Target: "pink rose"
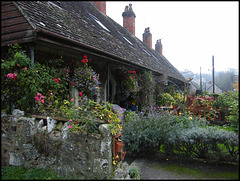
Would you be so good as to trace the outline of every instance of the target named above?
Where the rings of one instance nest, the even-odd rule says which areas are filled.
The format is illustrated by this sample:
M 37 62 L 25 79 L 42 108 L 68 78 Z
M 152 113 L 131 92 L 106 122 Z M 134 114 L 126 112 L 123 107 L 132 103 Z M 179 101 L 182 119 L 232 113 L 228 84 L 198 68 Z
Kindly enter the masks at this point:
M 72 128 L 71 124 L 70 126 L 69 124 L 69 128 Z

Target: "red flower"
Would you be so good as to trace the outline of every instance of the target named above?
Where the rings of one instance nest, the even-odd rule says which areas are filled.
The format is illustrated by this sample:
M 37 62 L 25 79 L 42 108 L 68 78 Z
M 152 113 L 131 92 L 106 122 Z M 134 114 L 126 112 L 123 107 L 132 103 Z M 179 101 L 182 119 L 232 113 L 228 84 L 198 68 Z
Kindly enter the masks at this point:
M 136 71 L 129 71 L 127 72 L 131 74 L 132 73 L 136 74 Z
M 14 75 L 14 80 L 16 80 L 17 76 L 14 72 L 13 77 Z
M 54 80 L 57 82 L 59 82 L 59 80 L 57 79 Z
M 84 63 L 88 62 L 88 59 L 82 59 L 82 61 L 80 62 Z
M 73 82 L 71 80 L 70 85 L 73 85 Z
M 79 92 L 79 96 L 82 97 L 82 92 Z
M 83 58 L 81 62 L 83 63 L 87 63 L 88 61 L 87 56 L 86 55 L 82 55 L 82 59 Z

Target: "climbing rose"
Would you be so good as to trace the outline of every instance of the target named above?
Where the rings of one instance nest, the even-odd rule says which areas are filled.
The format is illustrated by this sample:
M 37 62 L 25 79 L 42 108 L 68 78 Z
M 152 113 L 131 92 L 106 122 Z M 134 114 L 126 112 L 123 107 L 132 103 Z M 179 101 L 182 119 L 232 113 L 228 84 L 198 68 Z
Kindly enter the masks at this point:
M 7 73 L 7 77 L 10 79 L 11 79 L 15 78 L 13 79 L 16 80 L 17 76 L 15 73 L 11 74 L 13 73 L 9 73 L 8 75 Z
M 69 124 L 69 128 L 72 128 L 71 124 L 70 126 Z
M 42 93 L 37 93 L 37 96 L 34 97 L 37 102 L 42 102 L 40 103 L 44 104 L 44 99 L 45 97 L 40 94 Z
M 57 82 L 59 82 L 59 80 L 57 79 L 54 80 Z

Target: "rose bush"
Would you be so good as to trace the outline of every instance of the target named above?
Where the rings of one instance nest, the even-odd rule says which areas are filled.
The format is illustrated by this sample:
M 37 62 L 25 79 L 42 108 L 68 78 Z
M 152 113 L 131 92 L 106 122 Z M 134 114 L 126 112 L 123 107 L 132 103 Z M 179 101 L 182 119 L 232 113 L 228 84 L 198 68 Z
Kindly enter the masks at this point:
M 1 101 L 2 109 L 6 110 L 10 114 L 13 108 L 23 110 L 27 113 L 33 112 L 34 101 L 34 97 L 39 93 L 46 95 L 53 91 L 60 101 L 67 97 L 68 93 L 68 89 L 62 80 L 63 75 L 58 70 L 53 67 L 49 67 L 39 63 L 35 62 L 33 68 L 31 64 L 31 59 L 27 56 L 23 50 L 21 50 L 19 45 L 15 45 L 9 49 L 9 55 L 6 60 L 2 60 L 1 69 L 1 83 L 2 97 Z M 56 82 L 56 77 L 58 78 Z

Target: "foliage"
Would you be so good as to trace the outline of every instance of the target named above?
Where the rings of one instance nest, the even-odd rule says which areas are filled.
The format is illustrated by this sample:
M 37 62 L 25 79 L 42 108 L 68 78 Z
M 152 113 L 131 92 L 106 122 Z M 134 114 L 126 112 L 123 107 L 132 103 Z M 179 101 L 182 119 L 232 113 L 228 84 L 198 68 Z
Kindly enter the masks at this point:
M 235 100 L 238 100 L 238 92 L 232 91 L 226 91 L 228 92 L 224 92 L 224 93 L 219 95 L 214 104 L 214 106 L 219 107 L 217 108 L 225 109 L 225 107 L 230 107 L 232 102 Z
M 113 111 L 112 106 L 109 102 L 104 105 L 102 105 L 92 100 L 88 100 L 90 101 L 85 101 L 81 106 L 76 109 L 72 108 L 73 106 L 74 105 L 70 106 L 70 108 L 66 107 L 65 110 L 66 108 L 65 114 L 69 116 L 67 117 L 69 120 L 70 125 L 69 126 L 71 132 L 82 131 L 88 133 L 98 133 L 98 129 L 99 125 L 100 125 L 99 120 L 101 120 L 107 124 L 109 124 L 109 127 L 113 136 L 117 134 L 122 130 L 122 126 L 120 125 L 120 121 L 118 117 L 118 114 Z M 72 110 L 73 114 L 67 113 L 68 111 L 71 112 Z
M 136 96 L 139 91 L 140 91 L 140 87 L 138 81 L 138 77 L 136 73 L 136 71 L 127 71 L 129 72 L 125 75 L 125 79 L 123 80 L 123 84 L 125 89 L 130 92 L 134 99 L 135 98 L 136 100 Z
M 231 124 L 232 125 L 230 125 L 233 130 L 237 133 L 239 134 L 239 98 L 237 95 L 237 100 L 234 100 L 231 104 L 228 109 L 230 112 L 229 117 L 228 115 L 227 120 L 229 120 Z
M 157 105 L 160 105 L 158 106 L 163 105 L 161 106 L 170 105 L 174 105 L 176 102 L 174 98 L 168 93 L 160 93 L 157 97 Z
M 174 92 L 172 96 L 175 100 L 175 106 L 179 106 L 185 101 L 184 98 L 184 94 L 181 92 L 182 93 L 178 92 Z
M 131 179 L 136 179 L 140 178 L 140 173 L 138 169 L 136 168 L 130 168 L 129 171 L 129 175 Z
M 77 88 L 79 92 L 80 92 L 84 95 L 89 96 L 87 97 L 92 97 L 98 93 L 99 89 L 99 74 L 98 74 L 89 66 L 88 65 L 88 60 L 86 55 L 83 55 L 83 58 L 81 62 L 81 66 L 80 66 L 74 70 L 74 77 L 72 80 L 70 74 L 69 77 L 68 75 L 70 84 L 71 84 Z M 70 72 L 70 71 L 71 70 L 67 71 Z
M 139 80 L 139 84 L 141 88 L 141 89 L 138 94 L 138 96 L 137 103 L 138 101 L 141 107 L 141 111 L 145 111 L 144 112 L 148 111 L 149 108 L 154 105 L 153 95 L 154 91 L 152 75 L 151 72 L 143 70 L 141 74 Z
M 63 180 L 67 178 L 56 176 L 58 175 L 49 169 L 43 169 L 37 168 L 33 169 L 20 167 L 12 166 L 2 166 L 1 169 L 1 180 Z
M 194 106 L 201 107 L 212 107 L 214 102 L 214 99 L 212 97 L 208 96 L 196 96 L 193 101 L 193 105 L 191 106 L 196 107 Z
M 9 56 L 6 60 L 2 60 L 1 69 L 2 98 L 1 100 L 5 110 L 10 113 L 13 108 L 17 108 L 25 111 L 26 112 L 31 112 L 30 108 L 33 107 L 34 98 L 39 91 L 44 95 L 54 92 L 55 96 L 57 96 L 59 100 L 66 98 L 67 88 L 66 84 L 62 80 L 63 74 L 56 69 L 52 67 L 47 67 L 43 65 L 36 62 L 32 68 L 30 58 L 26 55 L 24 51 L 20 50 L 20 46 L 14 45 L 9 51 Z
M 237 132 L 239 132 L 239 92 L 237 91 L 229 91 L 224 93 L 220 95 L 219 95 L 214 104 L 214 105 L 222 110 L 226 119 L 230 121 L 231 125 L 230 125 L 233 130 Z
M 166 111 L 161 112 L 157 112 L 147 116 L 131 115 L 132 120 L 127 122 L 123 125 L 122 140 L 127 151 L 137 153 L 150 152 L 153 154 L 159 151 L 161 146 L 166 154 L 180 153 L 195 157 L 212 159 L 213 158 L 223 160 L 236 159 L 239 151 L 238 150 L 238 134 L 223 128 L 208 125 L 205 119 L 182 114 L 181 116 L 177 116 L 170 114 Z

